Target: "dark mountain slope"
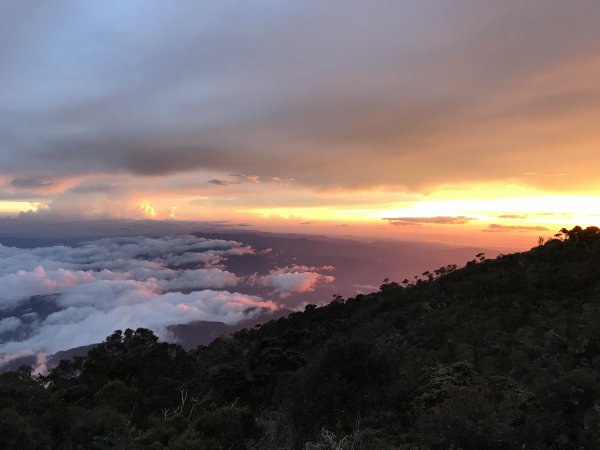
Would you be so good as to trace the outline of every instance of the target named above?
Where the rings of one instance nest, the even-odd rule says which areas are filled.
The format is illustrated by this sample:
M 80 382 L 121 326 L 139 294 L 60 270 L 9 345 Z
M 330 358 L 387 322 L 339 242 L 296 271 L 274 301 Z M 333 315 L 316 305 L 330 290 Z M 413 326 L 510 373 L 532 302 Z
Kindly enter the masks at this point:
M 553 240 L 530 251 L 487 260 L 482 256 L 461 269 L 443 268 L 414 283 L 384 283 L 378 293 L 335 300 L 323 308 L 314 307 L 216 341 L 187 353 L 176 345 L 159 343 L 147 329 L 114 334 L 84 357 L 63 363 L 42 381 L 32 380 L 26 370 L 2 375 L 0 386 L 0 425 L 13 433 L 0 433 L 2 448 L 192 448 L 203 449 L 236 448 L 374 449 L 378 448 L 445 449 L 561 449 L 598 448 L 600 413 L 600 231 L 596 228 L 564 230 L 564 240 Z M 50 383 L 45 390 L 39 383 Z M 45 442 L 37 447 L 30 443 Z

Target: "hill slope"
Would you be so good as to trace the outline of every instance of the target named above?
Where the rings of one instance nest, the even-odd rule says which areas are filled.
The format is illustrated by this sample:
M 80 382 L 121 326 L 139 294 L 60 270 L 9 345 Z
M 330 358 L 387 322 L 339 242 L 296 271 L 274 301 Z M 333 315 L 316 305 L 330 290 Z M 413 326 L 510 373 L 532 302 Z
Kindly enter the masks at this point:
M 0 376 L 0 425 L 11 433 L 0 433 L 0 446 L 7 448 L 146 448 L 195 449 L 246 448 L 285 449 L 415 448 L 426 449 L 597 448 L 600 418 L 600 230 L 576 228 L 528 252 L 487 260 L 482 256 L 461 269 L 445 267 L 417 282 L 383 283 L 379 292 L 343 300 L 339 298 L 323 308 L 308 306 L 305 310 L 187 352 L 173 344 L 159 343 L 149 330 L 117 332 L 83 358 L 62 363 L 42 380 L 32 378 L 26 369 Z

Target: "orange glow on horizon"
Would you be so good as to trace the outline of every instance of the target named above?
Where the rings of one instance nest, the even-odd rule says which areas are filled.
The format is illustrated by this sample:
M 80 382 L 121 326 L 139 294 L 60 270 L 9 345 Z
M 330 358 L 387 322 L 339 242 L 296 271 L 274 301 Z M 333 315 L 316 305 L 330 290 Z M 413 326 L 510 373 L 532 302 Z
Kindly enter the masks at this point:
M 145 215 L 150 217 L 155 218 L 157 217 L 157 213 L 152 205 L 149 201 L 143 201 L 139 203 L 139 208 L 141 212 Z
M 364 205 L 360 208 L 335 205 L 328 207 L 275 207 L 244 209 L 237 211 L 242 214 L 249 214 L 265 218 L 275 216 L 290 219 L 324 221 L 377 222 L 387 218 L 401 217 L 410 218 L 453 217 L 466 217 L 475 221 L 494 223 L 505 221 L 515 225 L 524 225 L 541 224 L 562 226 L 567 223 L 583 223 L 588 224 L 597 223 L 600 218 L 600 195 L 584 195 L 550 194 L 537 191 L 530 191 L 509 186 L 503 193 L 501 189 L 474 189 L 472 193 L 458 190 L 441 190 L 417 200 L 380 204 L 376 202 L 371 206 Z
M 277 194 L 273 193 L 272 186 L 251 183 L 252 190 L 237 185 L 227 186 L 227 196 L 208 195 L 203 191 L 180 191 L 161 188 L 151 184 L 139 186 L 139 190 L 117 200 L 103 195 L 104 200 L 89 204 L 86 218 L 141 219 L 211 222 L 216 220 L 231 224 L 232 228 L 243 226 L 258 230 L 381 239 L 423 240 L 465 245 L 475 242 L 492 247 L 522 248 L 531 245 L 538 236 L 550 237 L 563 227 L 596 225 L 600 223 L 600 193 L 560 193 L 541 190 L 510 182 L 446 185 L 420 192 L 402 190 L 398 188 L 314 190 L 302 185 L 278 185 Z M 53 211 L 57 204 L 46 205 L 33 202 L 0 201 L 0 213 L 15 214 L 21 211 Z
M 25 212 L 32 211 L 34 212 L 39 210 L 44 205 L 39 202 L 15 201 L 0 201 L 0 214 L 17 214 L 21 212 Z

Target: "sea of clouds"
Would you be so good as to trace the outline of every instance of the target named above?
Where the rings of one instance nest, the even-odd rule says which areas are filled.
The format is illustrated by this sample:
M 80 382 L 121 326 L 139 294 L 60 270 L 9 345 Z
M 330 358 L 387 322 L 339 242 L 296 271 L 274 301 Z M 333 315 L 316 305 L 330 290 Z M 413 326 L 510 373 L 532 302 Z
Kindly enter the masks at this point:
M 71 246 L 59 245 L 26 249 L 0 245 L 0 366 L 20 355 L 40 355 L 99 342 L 116 329 L 148 327 L 164 338 L 168 337 L 167 326 L 198 321 L 215 321 L 233 324 L 265 312 L 276 311 L 284 307 L 279 301 L 295 294 L 313 291 L 320 285 L 334 281 L 332 266 L 315 267 L 296 265 L 276 267 L 263 274 L 238 275 L 227 269 L 228 259 L 258 253 L 252 247 L 236 241 L 204 238 L 191 235 L 155 237 L 104 238 Z M 252 290 L 253 294 L 239 291 Z

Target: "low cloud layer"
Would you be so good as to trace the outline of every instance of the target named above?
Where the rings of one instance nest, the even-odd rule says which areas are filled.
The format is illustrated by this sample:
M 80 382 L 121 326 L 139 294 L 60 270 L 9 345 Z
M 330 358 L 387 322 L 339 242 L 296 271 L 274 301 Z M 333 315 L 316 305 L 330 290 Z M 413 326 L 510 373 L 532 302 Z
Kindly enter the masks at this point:
M 227 258 L 255 254 L 252 248 L 235 241 L 199 238 L 194 236 L 175 236 L 160 238 L 106 238 L 73 246 L 61 245 L 28 249 L 0 246 L 0 350 L 3 360 L 10 361 L 13 354 L 25 355 L 29 352 L 53 352 L 100 341 L 116 329 L 150 327 L 164 337 L 166 326 L 202 320 L 217 321 L 232 324 L 261 312 L 279 309 L 280 305 L 268 299 L 234 291 L 242 279 L 225 268 Z

